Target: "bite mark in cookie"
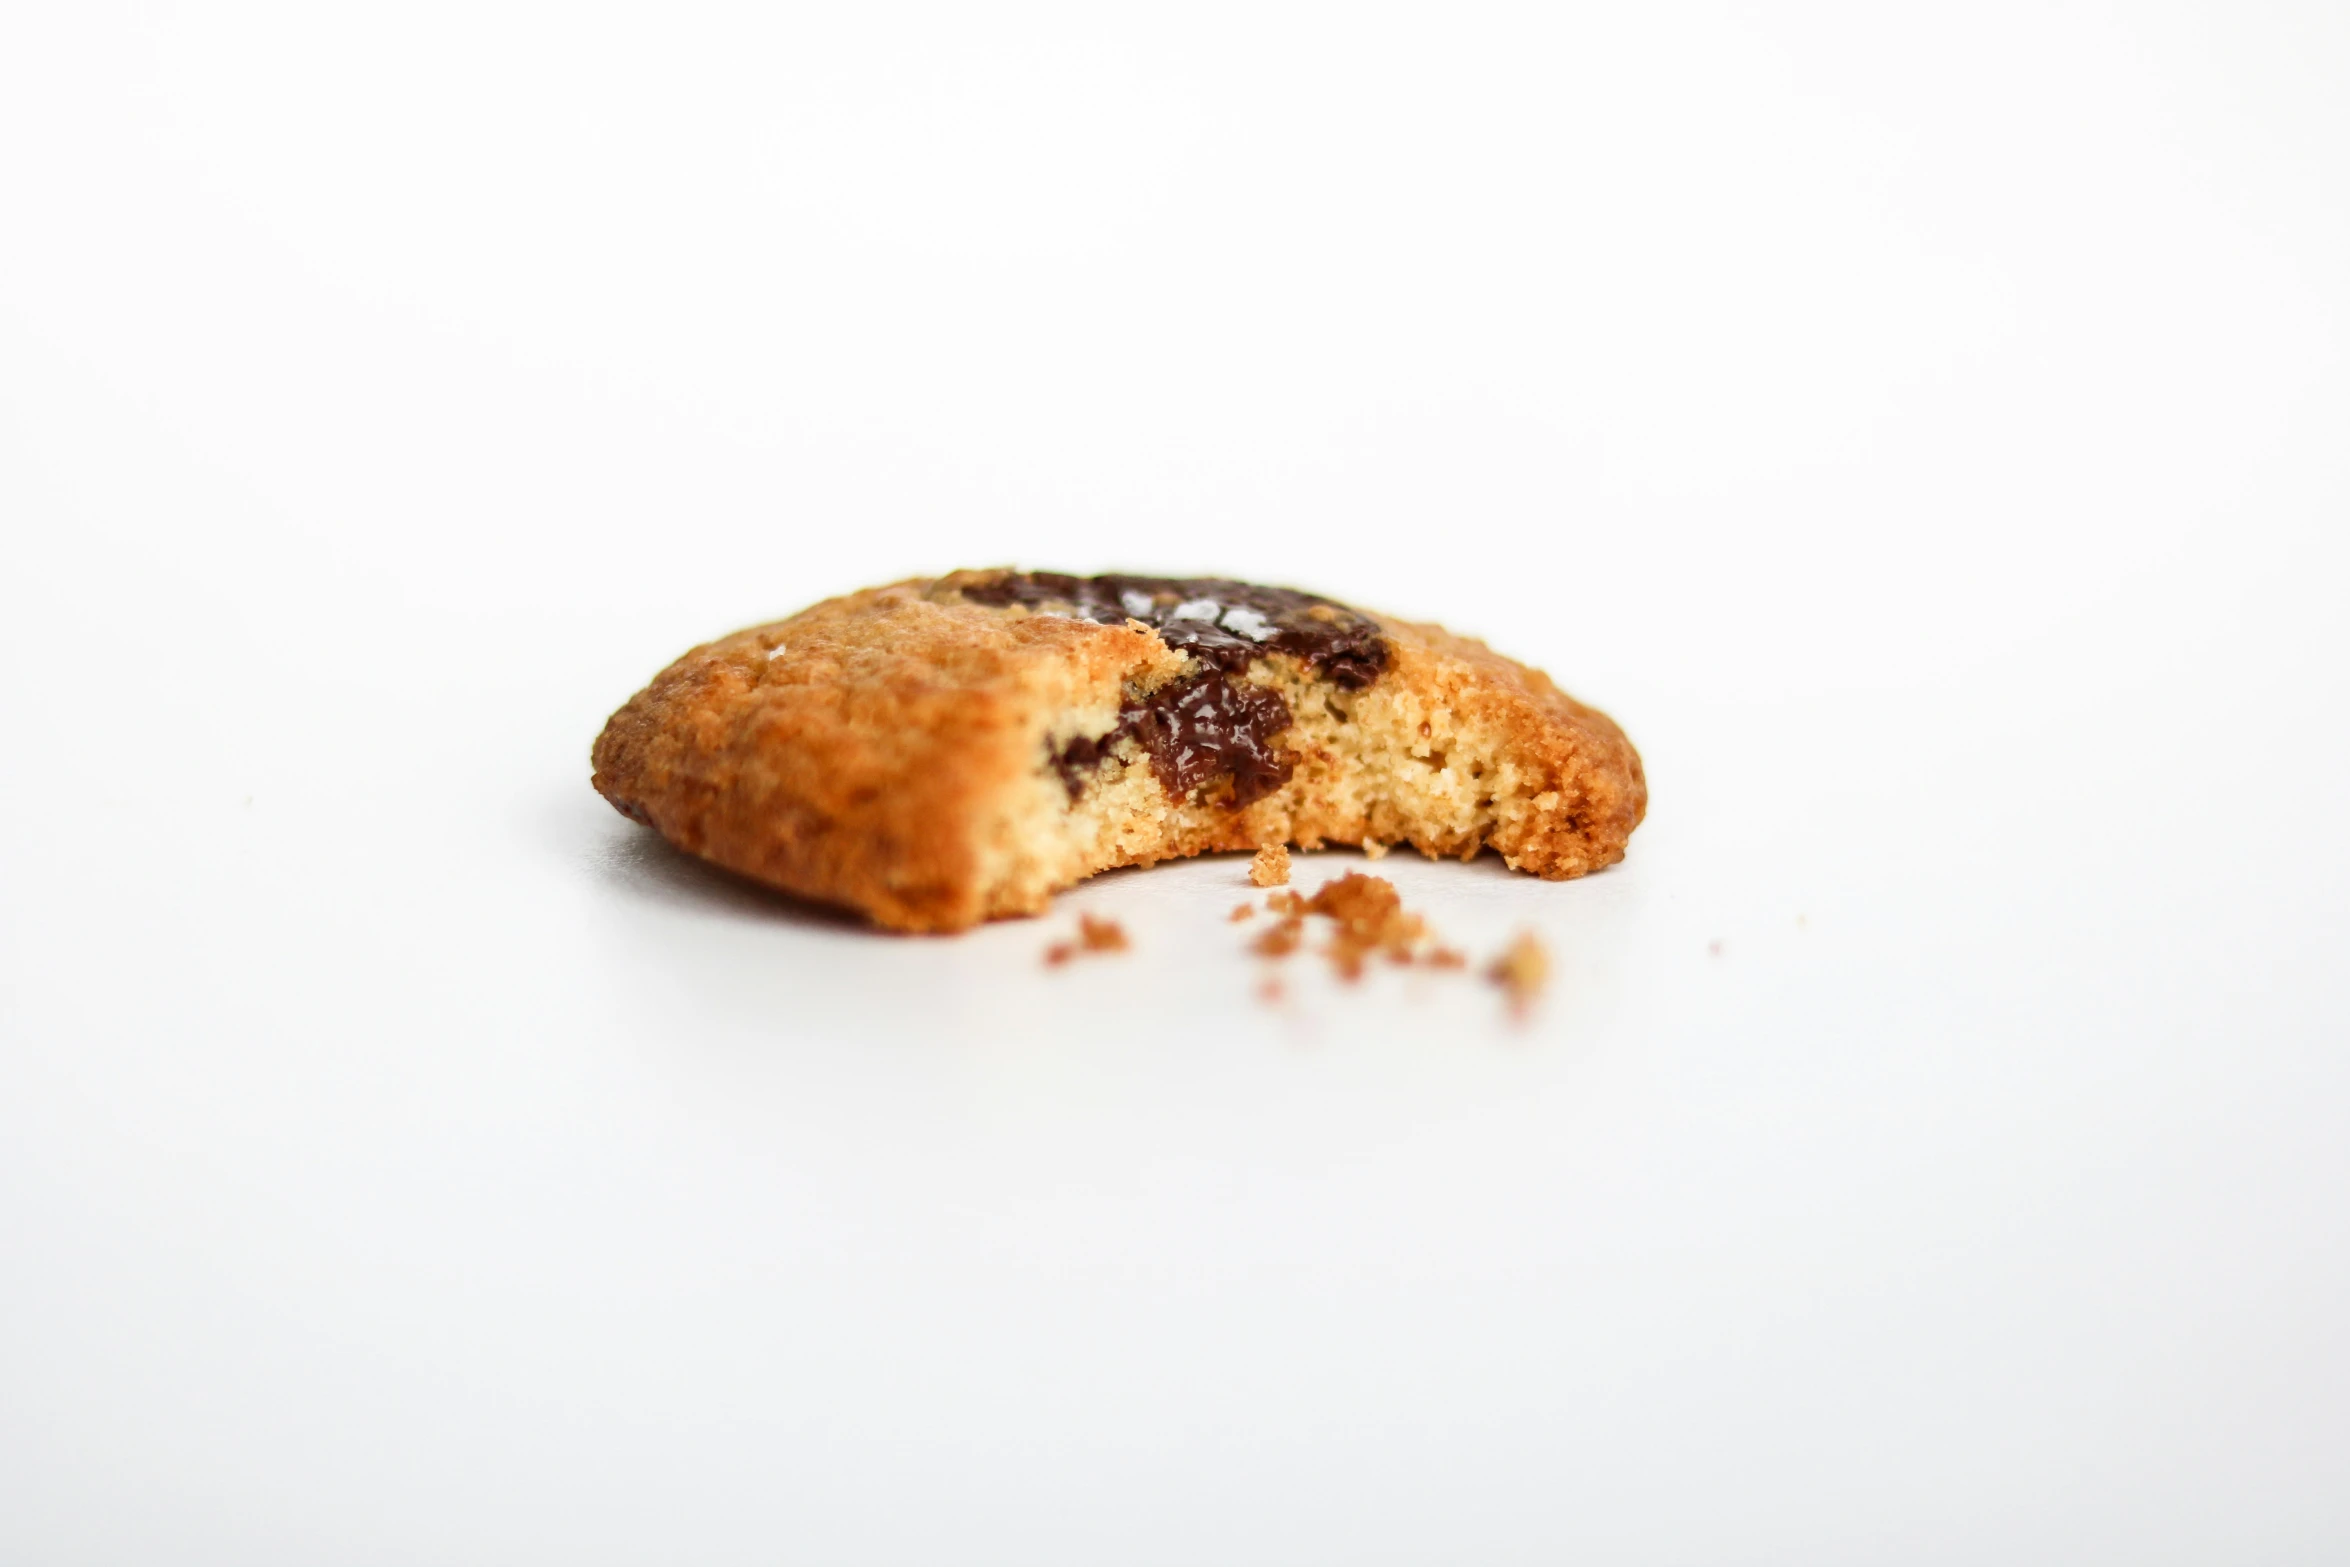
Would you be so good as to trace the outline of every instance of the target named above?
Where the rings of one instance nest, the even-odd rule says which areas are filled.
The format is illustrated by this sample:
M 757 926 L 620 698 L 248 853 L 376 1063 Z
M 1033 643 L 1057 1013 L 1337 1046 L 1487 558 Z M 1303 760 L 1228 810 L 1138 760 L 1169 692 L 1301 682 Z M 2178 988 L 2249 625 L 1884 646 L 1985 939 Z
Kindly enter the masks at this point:
M 1498 851 L 1512 867 L 1557 880 L 1616 862 L 1646 806 L 1639 758 L 1614 724 L 1532 671 L 1441 629 L 1367 614 L 1313 595 L 1228 580 L 984 571 L 894 585 L 841 598 L 689 652 L 614 716 L 596 745 L 596 785 L 617 808 L 689 850 L 788 891 L 857 907 L 895 930 L 947 930 L 1045 907 L 1052 892 L 1101 870 L 1217 850 L 1409 843 L 1432 856 Z

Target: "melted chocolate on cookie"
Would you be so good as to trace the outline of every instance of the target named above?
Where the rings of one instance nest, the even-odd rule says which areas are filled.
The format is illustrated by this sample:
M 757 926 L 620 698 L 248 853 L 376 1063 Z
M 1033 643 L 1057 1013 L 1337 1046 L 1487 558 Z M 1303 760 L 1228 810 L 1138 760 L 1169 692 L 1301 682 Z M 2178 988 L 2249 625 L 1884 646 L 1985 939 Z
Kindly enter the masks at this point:
M 1280 787 L 1291 775 L 1295 760 L 1273 743 L 1291 724 L 1291 713 L 1278 693 L 1239 678 L 1256 659 L 1277 651 L 1301 658 L 1332 683 L 1349 690 L 1371 685 L 1387 664 L 1388 648 L 1375 622 L 1345 606 L 1297 591 L 1221 579 L 1175 579 L 1122 575 L 1086 578 L 1050 573 L 1018 573 L 962 590 L 967 601 L 1070 613 L 1107 625 L 1139 620 L 1201 665 L 1197 672 L 1123 706 L 1114 729 L 1100 738 L 1071 740 L 1054 758 L 1073 800 L 1122 735 L 1134 738 L 1170 795 L 1179 798 L 1218 775 L 1231 777 L 1233 807 L 1245 806 Z
M 997 606 L 1019 605 L 1039 610 L 1066 609 L 1099 623 L 1117 625 L 1132 619 L 1151 626 L 1171 646 L 1205 663 L 1235 673 L 1270 651 L 1301 657 L 1342 688 L 1361 689 L 1374 681 L 1387 663 L 1387 647 L 1375 622 L 1346 606 L 1302 592 L 1223 579 L 1178 579 L 1125 575 L 1082 577 L 1053 573 L 1015 573 L 961 591 L 968 601 Z

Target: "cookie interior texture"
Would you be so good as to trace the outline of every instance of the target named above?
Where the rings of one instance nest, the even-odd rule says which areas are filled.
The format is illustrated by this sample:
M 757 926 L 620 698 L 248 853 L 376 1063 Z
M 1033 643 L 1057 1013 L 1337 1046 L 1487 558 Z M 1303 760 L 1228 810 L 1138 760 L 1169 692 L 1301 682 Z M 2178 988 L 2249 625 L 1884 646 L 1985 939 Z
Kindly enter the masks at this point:
M 1515 869 L 1558 880 L 1618 862 L 1647 802 L 1639 756 L 1611 719 L 1561 693 L 1544 675 L 1434 626 L 1377 617 L 1309 594 L 1220 579 L 1093 577 L 991 570 L 902 583 L 838 598 L 688 652 L 612 717 L 594 748 L 595 785 L 619 810 L 689 851 L 793 893 L 858 908 L 893 930 L 943 931 L 1045 908 L 1052 893 L 1099 871 L 1206 852 L 1337 843 L 1469 858 L 1490 847 Z

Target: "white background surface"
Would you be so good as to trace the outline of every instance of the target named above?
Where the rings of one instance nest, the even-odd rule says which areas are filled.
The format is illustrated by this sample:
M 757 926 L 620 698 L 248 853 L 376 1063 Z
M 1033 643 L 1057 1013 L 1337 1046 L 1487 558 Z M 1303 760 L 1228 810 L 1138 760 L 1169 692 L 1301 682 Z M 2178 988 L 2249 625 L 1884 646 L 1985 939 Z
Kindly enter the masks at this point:
M 2350 511 L 2350 13 L 2335 5 L 1198 9 L 619 8 L 25 5 L 0 22 L 0 691 L 0 1560 L 33 1563 L 2326 1562 L 2350 1557 L 2350 995 L 2343 530 Z M 1542 1012 L 1514 1031 L 1485 985 L 1383 973 L 1350 993 L 1301 963 L 1283 1008 L 1254 1000 L 1232 859 L 1103 879 L 1038 921 L 907 942 L 764 897 L 659 849 L 587 791 L 585 750 L 604 714 L 686 644 L 872 580 L 996 562 L 1241 573 L 1478 631 L 1618 715 L 1647 756 L 1655 803 L 1624 867 L 1577 885 L 1388 859 L 1408 897 L 1479 954 L 1532 925 L 1562 970 Z M 1123 919 L 1134 953 L 1049 973 L 1037 958 L 1082 909 Z

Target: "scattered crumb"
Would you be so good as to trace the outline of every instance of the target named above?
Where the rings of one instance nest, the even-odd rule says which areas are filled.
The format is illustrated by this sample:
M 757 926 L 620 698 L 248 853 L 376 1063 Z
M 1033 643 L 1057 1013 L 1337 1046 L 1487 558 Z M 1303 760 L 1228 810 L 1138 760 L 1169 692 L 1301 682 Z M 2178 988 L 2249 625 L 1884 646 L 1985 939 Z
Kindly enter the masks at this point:
M 1388 845 L 1380 841 L 1366 838 L 1361 845 L 1361 849 L 1366 858 L 1375 861 L 1383 859 L 1388 851 Z
M 1709 942 L 1709 955 L 1716 958 L 1722 957 L 1724 950 L 1724 941 L 1717 939 Z
M 1324 914 L 1347 925 L 1378 926 L 1402 909 L 1400 896 L 1392 884 L 1383 878 L 1357 872 L 1349 872 L 1324 884 L 1304 905 L 1309 911 Z
M 1348 980 L 1359 978 L 1367 955 L 1382 951 L 1394 961 L 1409 963 L 1415 946 L 1427 933 L 1421 917 L 1405 912 L 1394 886 L 1382 878 L 1351 872 L 1323 885 L 1306 905 L 1309 911 L 1329 917 L 1339 926 L 1328 953 L 1341 975 Z
M 1261 888 L 1285 886 L 1289 881 L 1291 866 L 1290 854 L 1286 845 L 1276 844 L 1259 848 L 1254 856 L 1249 873 L 1252 884 Z
M 1256 912 L 1254 905 L 1244 902 L 1233 909 L 1228 917 L 1229 922 L 1236 923 L 1244 921 L 1254 916 Z
M 1487 976 L 1507 991 L 1513 1012 L 1521 1016 L 1527 1012 L 1548 978 L 1549 960 L 1545 948 L 1531 931 L 1521 933 L 1487 971 Z
M 1128 950 L 1130 943 L 1123 928 L 1116 920 L 1081 914 L 1077 940 L 1070 942 L 1060 942 L 1047 949 L 1044 959 L 1048 965 L 1059 966 L 1082 952 L 1111 952 Z
M 1286 957 L 1299 946 L 1303 932 L 1303 916 L 1292 914 L 1285 916 L 1276 924 L 1262 933 L 1252 944 L 1252 950 L 1262 956 L 1274 958 Z
M 1285 988 L 1281 980 L 1276 976 L 1268 976 L 1258 987 L 1257 994 L 1261 1000 L 1269 1004 L 1278 1003 L 1285 998 Z
M 1301 946 L 1307 916 L 1322 916 L 1334 925 L 1331 943 L 1322 950 L 1342 980 L 1358 981 L 1375 955 L 1397 965 L 1423 964 L 1431 969 L 1457 971 L 1469 966 L 1464 952 L 1436 942 L 1422 917 L 1405 909 L 1397 889 L 1384 878 L 1352 871 L 1323 884 L 1310 898 L 1288 889 L 1270 893 L 1264 907 L 1276 920 L 1250 942 L 1251 951 L 1269 958 L 1286 958 Z M 1524 1017 L 1549 976 L 1549 955 L 1532 931 L 1521 933 L 1485 973 L 1508 992 L 1512 1012 Z M 1284 994 L 1279 980 L 1269 977 L 1258 988 L 1259 998 L 1272 1003 Z M 1245 904 L 1230 916 L 1235 923 L 1250 916 L 1253 911 Z

